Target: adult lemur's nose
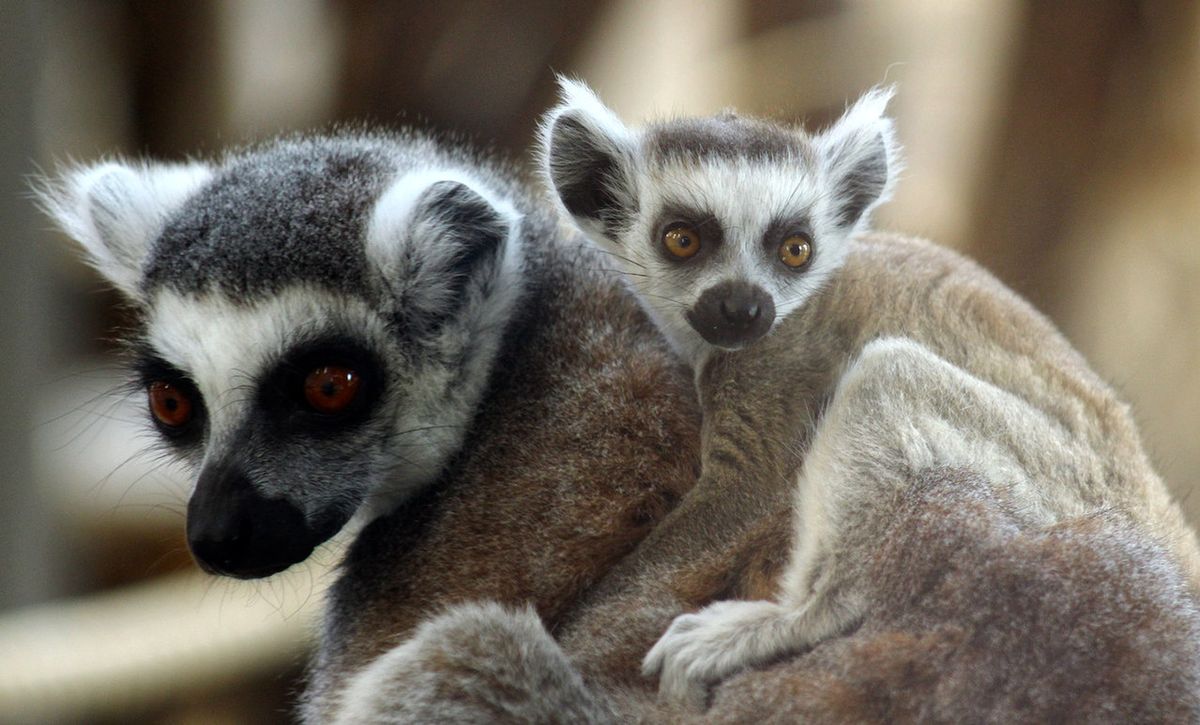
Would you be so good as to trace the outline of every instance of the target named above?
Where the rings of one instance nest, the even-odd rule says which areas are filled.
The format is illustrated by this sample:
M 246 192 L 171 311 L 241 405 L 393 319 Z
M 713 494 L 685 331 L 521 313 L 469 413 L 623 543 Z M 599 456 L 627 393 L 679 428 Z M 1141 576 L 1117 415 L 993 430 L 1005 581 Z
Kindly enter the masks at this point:
M 726 281 L 706 290 L 687 314 L 688 321 L 707 342 L 720 347 L 734 349 L 744 346 L 763 336 L 770 328 L 776 315 L 772 297 L 760 287 L 744 281 Z
M 286 500 L 261 496 L 247 476 L 236 465 L 216 464 L 205 467 L 198 480 L 187 510 L 187 536 L 189 547 L 198 564 L 207 572 L 242 578 L 257 578 L 274 574 L 306 558 L 325 537 L 310 527 L 299 509 Z

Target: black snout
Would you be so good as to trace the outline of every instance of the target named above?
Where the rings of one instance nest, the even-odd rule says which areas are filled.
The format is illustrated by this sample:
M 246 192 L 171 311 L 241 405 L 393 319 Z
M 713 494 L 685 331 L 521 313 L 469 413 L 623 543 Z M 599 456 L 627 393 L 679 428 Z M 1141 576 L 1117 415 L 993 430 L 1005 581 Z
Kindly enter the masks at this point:
M 771 296 L 760 287 L 743 281 L 727 281 L 719 284 L 705 291 L 687 314 L 688 323 L 709 343 L 724 348 L 739 348 L 756 340 L 768 332 L 775 318 L 775 308 Z
M 203 469 L 187 508 L 187 536 L 190 550 L 199 565 L 207 572 L 241 578 L 255 578 L 269 576 L 307 558 L 313 549 L 333 534 L 311 529 L 300 509 L 284 499 L 262 497 L 250 480 L 237 466 L 213 465 Z

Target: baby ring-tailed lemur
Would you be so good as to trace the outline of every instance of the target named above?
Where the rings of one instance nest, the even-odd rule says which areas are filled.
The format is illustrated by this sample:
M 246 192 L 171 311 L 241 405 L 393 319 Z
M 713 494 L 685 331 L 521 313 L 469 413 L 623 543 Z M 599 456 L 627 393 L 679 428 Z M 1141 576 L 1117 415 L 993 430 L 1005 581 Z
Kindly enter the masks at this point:
M 891 192 L 899 165 L 893 123 L 883 114 L 891 92 L 872 90 L 826 131 L 816 134 L 729 113 L 629 128 L 584 85 L 564 80 L 562 102 L 544 121 L 544 171 L 562 207 L 612 258 L 675 348 L 693 364 L 704 415 L 703 470 L 700 481 L 638 554 L 647 564 L 708 557 L 753 524 L 746 498 L 771 495 L 795 479 L 794 547 L 777 602 L 723 602 L 678 618 L 643 661 L 646 674 L 660 674 L 660 694 L 677 701 L 736 670 L 805 649 L 853 627 L 866 612 L 861 566 L 873 549 L 872 513 L 930 466 L 961 466 L 984 474 L 1023 521 L 1033 528 L 1090 512 L 1119 511 L 1168 548 L 1196 592 L 1200 592 L 1200 550 L 1180 511 L 1148 460 L 1129 411 L 1046 319 L 983 270 L 956 254 L 920 240 L 866 231 L 870 214 Z M 860 377 L 841 373 L 867 352 L 874 370 L 869 417 L 889 421 L 889 430 L 872 435 L 831 435 L 869 448 L 835 447 L 801 461 L 834 389 L 855 388 Z M 870 426 L 874 420 L 839 420 L 838 427 Z

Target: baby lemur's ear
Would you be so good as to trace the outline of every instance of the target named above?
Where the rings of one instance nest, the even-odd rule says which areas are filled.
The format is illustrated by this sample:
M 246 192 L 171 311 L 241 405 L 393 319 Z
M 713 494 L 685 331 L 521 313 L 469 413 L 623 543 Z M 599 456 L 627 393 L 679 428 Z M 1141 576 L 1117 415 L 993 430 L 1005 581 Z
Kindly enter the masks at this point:
M 541 133 L 543 169 L 549 184 L 562 205 L 582 229 L 601 240 L 614 241 L 617 231 L 636 208 L 636 196 L 631 168 L 636 148 L 636 136 L 584 83 L 560 77 L 561 103 L 544 116 Z
M 201 164 L 137 164 L 109 161 L 67 170 L 59 178 L 43 180 L 35 191 L 41 206 L 63 231 L 82 245 L 90 262 L 106 279 L 135 301 L 141 300 L 140 282 L 142 265 L 150 248 L 171 215 L 211 178 L 212 170 Z
M 873 89 L 862 96 L 834 125 L 813 140 L 825 172 L 833 187 L 834 215 L 838 226 L 850 228 L 867 219 L 872 208 L 889 199 L 901 166 L 900 150 L 892 120 L 885 115 L 887 105 L 894 93 L 894 87 Z
M 441 321 L 477 297 L 490 295 L 506 282 L 500 277 L 517 274 L 519 262 L 517 235 L 521 214 L 510 204 L 461 171 L 419 171 L 400 177 L 378 198 L 367 229 L 366 252 L 394 297 L 398 312 L 403 312 L 410 323 Z

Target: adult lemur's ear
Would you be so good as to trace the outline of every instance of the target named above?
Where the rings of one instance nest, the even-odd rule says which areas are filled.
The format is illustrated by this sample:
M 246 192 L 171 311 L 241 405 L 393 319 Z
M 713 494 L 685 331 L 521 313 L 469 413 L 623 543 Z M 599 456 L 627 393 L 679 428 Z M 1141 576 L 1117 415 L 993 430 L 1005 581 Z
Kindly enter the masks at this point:
M 839 226 L 851 228 L 866 220 L 874 207 L 890 198 L 896 177 L 901 167 L 900 152 L 892 120 L 885 115 L 886 107 L 894 92 L 894 87 L 873 89 L 865 94 L 830 128 L 815 138 L 814 143 L 825 172 L 833 187 L 834 217 Z
M 366 252 L 394 297 L 398 309 L 409 322 L 441 321 L 469 303 L 496 293 L 519 272 L 520 256 L 518 237 L 520 214 L 510 203 L 489 190 L 485 185 L 461 172 L 449 170 L 411 173 L 396 179 L 375 204 L 367 232 Z
M 609 108 L 583 83 L 559 77 L 561 103 L 544 116 L 541 133 L 543 169 L 549 184 L 562 205 L 584 231 L 602 240 L 614 241 L 615 233 L 636 210 L 636 196 L 631 171 L 636 145 L 636 137 Z
M 135 301 L 142 300 L 140 285 L 142 264 L 152 243 L 161 232 L 171 214 L 178 210 L 212 175 L 211 169 L 201 164 L 137 164 L 109 161 L 67 170 L 59 178 L 43 181 L 36 191 L 40 205 L 64 232 L 82 245 L 89 261 L 106 279 Z

